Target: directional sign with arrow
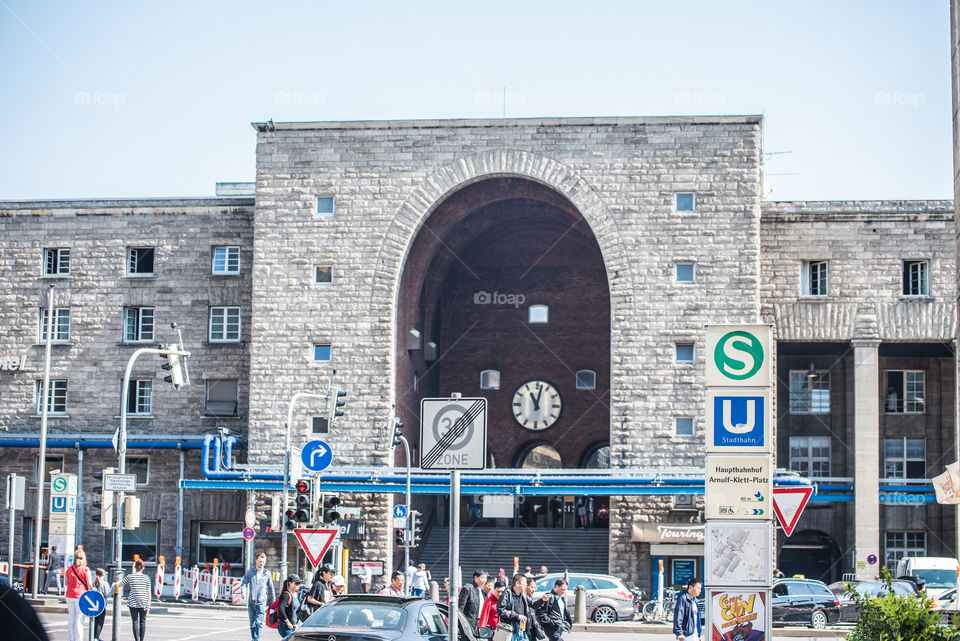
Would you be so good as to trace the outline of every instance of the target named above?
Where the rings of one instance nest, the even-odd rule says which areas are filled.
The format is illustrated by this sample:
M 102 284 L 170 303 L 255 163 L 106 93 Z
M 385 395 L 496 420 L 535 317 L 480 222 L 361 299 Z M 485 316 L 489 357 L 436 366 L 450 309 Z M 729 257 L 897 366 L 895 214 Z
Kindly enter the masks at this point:
M 328 444 L 321 440 L 314 440 L 306 444 L 303 448 L 301 454 L 301 460 L 305 469 L 315 472 L 321 471 L 329 466 L 332 461 L 332 450 Z
M 327 528 L 323 529 L 294 529 L 293 531 L 305 553 L 308 559 L 315 568 L 319 566 L 325 554 L 340 532 L 339 528 Z
M 791 536 L 807 503 L 814 492 L 814 488 L 810 486 L 803 487 L 781 487 L 773 489 L 773 502 L 774 510 L 787 537 Z
M 708 499 L 705 505 L 707 519 L 748 519 L 766 520 L 771 518 L 767 501 L 772 488 L 770 458 L 766 456 L 747 454 L 741 456 L 707 455 L 705 480 Z

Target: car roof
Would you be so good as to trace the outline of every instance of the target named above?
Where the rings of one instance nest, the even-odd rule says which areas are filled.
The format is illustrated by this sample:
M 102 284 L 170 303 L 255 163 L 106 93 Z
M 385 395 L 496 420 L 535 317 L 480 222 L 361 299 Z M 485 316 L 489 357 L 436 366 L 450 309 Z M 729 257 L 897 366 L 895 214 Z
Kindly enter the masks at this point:
M 620 580 L 619 577 L 607 574 L 579 572 L 569 572 L 565 574 L 569 577 L 588 577 L 593 578 L 593 577 L 609 579 Z M 551 572 L 540 576 L 539 579 L 562 578 L 565 573 L 557 572 Z
M 800 582 L 817 584 L 822 586 L 827 587 L 825 583 L 822 581 L 814 579 L 785 577 L 776 579 L 773 582 L 774 585 L 781 583 L 788 582 Z
M 367 603 L 376 604 L 405 605 L 418 601 L 428 601 L 424 597 L 412 596 L 374 595 L 368 594 L 348 594 L 337 597 L 333 603 Z

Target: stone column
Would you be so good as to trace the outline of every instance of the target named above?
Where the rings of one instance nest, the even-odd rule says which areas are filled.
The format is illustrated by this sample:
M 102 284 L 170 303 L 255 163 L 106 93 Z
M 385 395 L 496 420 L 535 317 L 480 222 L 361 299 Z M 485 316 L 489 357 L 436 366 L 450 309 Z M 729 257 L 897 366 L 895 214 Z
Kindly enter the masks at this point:
M 881 566 L 880 553 L 879 482 L 880 475 L 879 384 L 878 340 L 854 340 L 852 344 L 854 351 L 854 487 L 855 521 L 854 550 L 855 570 L 858 580 L 872 580 Z M 872 557 L 876 557 L 873 564 L 868 562 Z

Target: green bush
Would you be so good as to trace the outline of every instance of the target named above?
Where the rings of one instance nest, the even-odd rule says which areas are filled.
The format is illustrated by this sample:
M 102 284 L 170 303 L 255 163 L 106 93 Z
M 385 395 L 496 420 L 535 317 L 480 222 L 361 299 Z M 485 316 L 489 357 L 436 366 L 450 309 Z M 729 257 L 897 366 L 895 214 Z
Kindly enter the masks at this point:
M 891 575 L 884 568 L 882 577 L 887 583 L 889 592 L 882 597 L 868 598 L 858 594 L 855 597 L 859 611 L 859 617 L 855 627 L 847 636 L 847 641 L 955 641 L 960 639 L 960 622 L 955 618 L 949 625 L 941 625 L 941 612 L 929 610 L 930 600 L 898 595 L 891 590 Z

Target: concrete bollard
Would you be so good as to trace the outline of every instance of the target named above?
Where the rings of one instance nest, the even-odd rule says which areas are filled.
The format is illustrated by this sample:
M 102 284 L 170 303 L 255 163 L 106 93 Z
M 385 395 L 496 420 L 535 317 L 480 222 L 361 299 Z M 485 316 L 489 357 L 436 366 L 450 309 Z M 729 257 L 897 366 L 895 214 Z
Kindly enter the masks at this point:
M 437 581 L 430 581 L 429 588 L 429 597 L 432 601 L 439 602 L 439 586 Z
M 578 586 L 575 591 L 575 610 L 574 623 L 583 624 L 587 622 L 586 607 L 586 592 L 583 586 Z

